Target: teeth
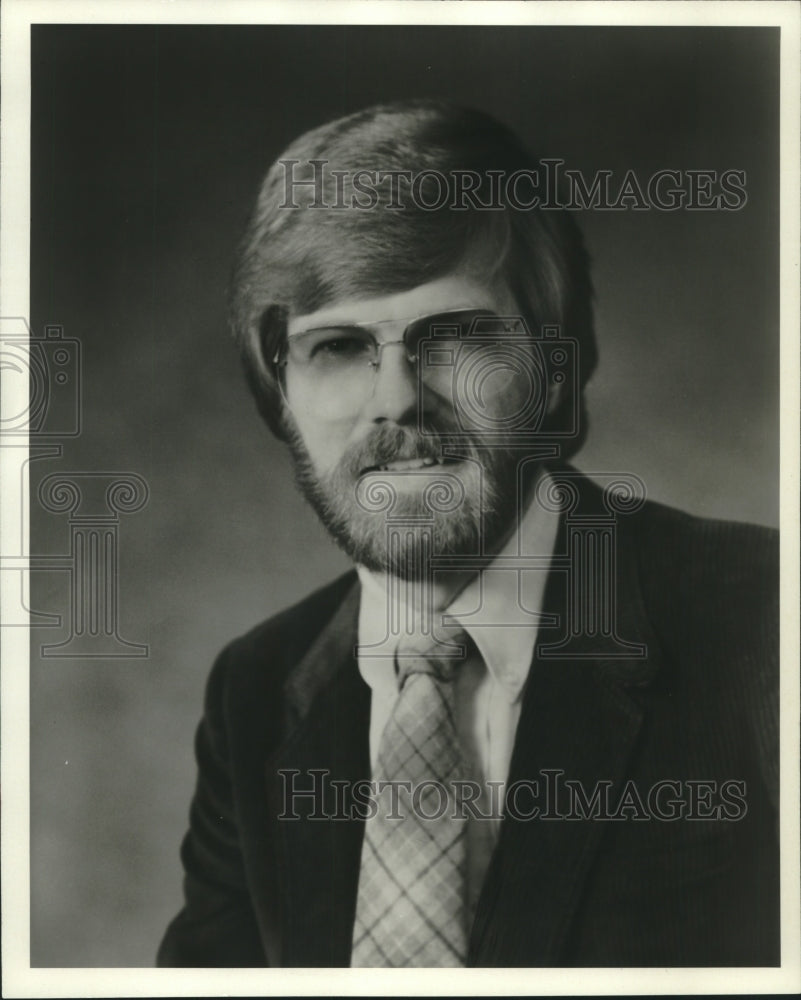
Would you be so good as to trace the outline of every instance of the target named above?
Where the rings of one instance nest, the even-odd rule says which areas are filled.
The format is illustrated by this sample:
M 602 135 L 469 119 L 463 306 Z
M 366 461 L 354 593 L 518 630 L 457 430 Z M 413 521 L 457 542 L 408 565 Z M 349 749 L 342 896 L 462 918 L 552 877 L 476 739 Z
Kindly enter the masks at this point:
M 384 465 L 378 466 L 379 471 L 403 471 L 423 468 L 439 464 L 434 458 L 417 458 L 395 461 Z

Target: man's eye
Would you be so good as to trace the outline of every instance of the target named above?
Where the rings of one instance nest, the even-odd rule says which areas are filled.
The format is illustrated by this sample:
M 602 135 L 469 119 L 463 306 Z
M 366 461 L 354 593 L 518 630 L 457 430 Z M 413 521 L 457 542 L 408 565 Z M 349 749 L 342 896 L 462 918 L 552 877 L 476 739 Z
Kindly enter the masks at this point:
M 312 357 L 317 357 L 321 359 L 344 360 L 366 356 L 369 352 L 369 343 L 363 339 L 355 337 L 339 336 L 322 341 L 316 345 L 312 352 Z

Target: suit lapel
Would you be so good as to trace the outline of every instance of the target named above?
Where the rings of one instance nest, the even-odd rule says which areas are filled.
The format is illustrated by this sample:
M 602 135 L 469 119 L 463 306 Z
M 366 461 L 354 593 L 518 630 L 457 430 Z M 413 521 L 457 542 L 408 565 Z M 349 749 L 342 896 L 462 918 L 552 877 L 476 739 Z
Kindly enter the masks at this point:
M 537 782 L 536 803 L 542 811 L 537 818 L 524 818 L 535 806 L 535 797 L 523 787 L 519 795 L 517 819 L 506 813 L 474 921 L 468 964 L 490 966 L 535 966 L 564 964 L 569 928 L 606 824 L 597 820 L 559 818 L 567 811 L 567 799 L 545 793 L 566 779 L 574 779 L 589 797 L 600 781 L 611 783 L 613 803 L 624 781 L 644 715 L 632 690 L 649 683 L 658 668 L 659 652 L 645 615 L 639 587 L 634 544 L 626 532 L 618 532 L 617 584 L 618 627 L 622 638 L 646 645 L 647 658 L 636 660 L 601 659 L 592 657 L 592 643 L 573 646 L 574 658 L 552 660 L 544 647 L 564 637 L 567 583 L 565 574 L 551 569 L 544 596 L 543 611 L 557 616 L 560 626 L 541 629 L 523 701 L 507 789 L 520 782 Z M 557 552 L 565 542 L 564 517 L 557 542 Z
M 347 966 L 349 962 L 363 828 L 351 794 L 354 783 L 370 778 L 368 745 L 370 694 L 358 671 L 354 651 L 357 640 L 359 588 L 356 584 L 307 654 L 289 676 L 284 689 L 288 737 L 265 765 L 270 820 L 278 826 L 276 863 L 281 885 L 281 964 L 285 966 Z

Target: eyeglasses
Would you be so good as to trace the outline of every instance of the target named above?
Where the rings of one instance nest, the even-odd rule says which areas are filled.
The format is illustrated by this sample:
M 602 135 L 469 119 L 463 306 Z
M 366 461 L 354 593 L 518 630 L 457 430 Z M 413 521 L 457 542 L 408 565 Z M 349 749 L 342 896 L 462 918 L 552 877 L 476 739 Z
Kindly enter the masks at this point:
M 497 355 L 503 337 L 518 341 L 529 336 L 520 317 L 500 317 L 488 310 L 460 309 L 442 313 L 424 315 L 407 322 L 400 340 L 380 340 L 377 334 L 381 327 L 399 320 L 382 320 L 308 329 L 288 336 L 275 354 L 272 362 L 279 370 L 279 380 L 285 392 L 287 370 L 291 371 L 293 383 L 303 396 L 303 407 L 309 412 L 334 418 L 357 412 L 373 394 L 384 351 L 389 346 L 403 346 L 408 364 L 415 365 L 420 385 L 435 392 L 446 392 L 452 384 L 455 366 L 479 355 Z

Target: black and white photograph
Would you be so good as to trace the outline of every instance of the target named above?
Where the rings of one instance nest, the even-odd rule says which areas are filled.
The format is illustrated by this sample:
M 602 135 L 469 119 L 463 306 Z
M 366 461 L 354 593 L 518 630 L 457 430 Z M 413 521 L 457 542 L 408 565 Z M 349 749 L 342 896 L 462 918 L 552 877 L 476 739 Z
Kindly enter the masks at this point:
M 799 988 L 798 793 L 798 5 L 786 3 L 560 4 L 39 4 L 11 0 L 3 8 L 2 524 L 4 996 L 633 992 L 793 992 Z

